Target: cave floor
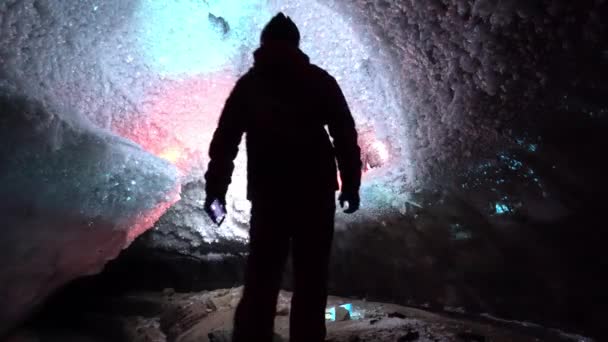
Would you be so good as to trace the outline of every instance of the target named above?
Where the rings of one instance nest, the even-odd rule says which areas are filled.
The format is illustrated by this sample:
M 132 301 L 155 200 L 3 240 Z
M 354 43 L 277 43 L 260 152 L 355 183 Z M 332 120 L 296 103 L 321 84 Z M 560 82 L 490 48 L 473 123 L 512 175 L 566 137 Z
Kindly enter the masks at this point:
M 229 342 L 228 333 L 232 327 L 232 318 L 243 288 L 221 290 L 192 293 L 177 293 L 171 289 L 160 292 L 137 293 L 105 298 L 87 311 L 71 316 L 73 330 L 64 327 L 59 330 L 55 324 L 47 324 L 45 328 L 31 328 L 20 332 L 7 340 L 11 342 L 77 341 L 88 342 L 124 341 L 143 342 Z M 579 340 L 554 330 L 519 328 L 495 322 L 460 317 L 402 306 L 335 297 L 329 297 L 328 308 L 335 308 L 345 304 L 352 304 L 352 317 L 344 316 L 345 310 L 339 309 L 335 321 L 327 320 L 328 333 L 327 340 L 333 342 L 345 342 L 464 341 L 522 341 L 570 341 Z M 284 291 L 280 294 L 274 331 L 286 341 L 289 333 L 288 327 L 291 293 Z

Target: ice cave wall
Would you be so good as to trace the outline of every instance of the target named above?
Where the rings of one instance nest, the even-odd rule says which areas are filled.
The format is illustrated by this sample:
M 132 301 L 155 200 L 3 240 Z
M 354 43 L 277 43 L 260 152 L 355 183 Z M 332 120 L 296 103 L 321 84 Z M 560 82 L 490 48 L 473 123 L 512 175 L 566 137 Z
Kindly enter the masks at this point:
M 179 198 L 178 172 L 174 165 L 149 153 L 136 144 L 93 123 L 89 118 L 95 115 L 107 118 L 123 109 L 127 96 L 103 96 L 116 91 L 103 65 L 95 59 L 95 48 L 102 31 L 120 26 L 121 11 L 129 12 L 122 1 L 116 2 L 115 13 L 103 13 L 104 20 L 90 22 L 79 2 L 1 1 L 0 6 L 0 183 L 0 211 L 1 215 L 0 248 L 0 335 L 23 319 L 41 304 L 46 297 L 73 279 L 101 271 L 106 262 L 114 258 L 140 234 L 151 227 L 167 208 Z
M 358 22 L 366 24 L 356 27 L 369 27 L 390 51 L 398 68 L 402 91 L 410 116 L 408 126 L 418 176 L 427 179 L 436 177 L 446 165 L 461 165 L 505 147 L 505 143 L 516 145 L 519 139 L 537 142 L 536 134 L 554 114 L 548 108 L 568 108 L 580 110 L 580 119 L 606 116 L 597 95 L 603 87 L 600 74 L 605 70 L 606 50 L 606 24 L 601 20 L 607 10 L 606 1 L 586 1 L 576 4 L 566 1 L 496 1 L 492 0 L 414 1 L 359 1 L 351 2 L 334 1 L 341 11 L 351 13 Z M 575 87 L 580 87 L 576 100 L 571 99 Z
M 389 142 L 389 160 L 383 167 L 373 170 L 364 182 L 363 195 L 367 206 L 353 221 L 377 220 L 397 212 L 404 214 L 411 205 L 420 206 L 416 192 L 456 188 L 470 198 L 468 202 L 486 217 L 518 211 L 536 220 L 550 221 L 580 207 L 575 203 L 563 204 L 570 197 L 559 178 L 577 179 L 587 162 L 566 162 L 570 157 L 560 157 L 569 147 L 555 138 L 562 134 L 576 137 L 589 126 L 600 125 L 605 119 L 605 109 L 601 97 L 603 72 L 605 68 L 605 26 L 600 19 L 607 3 L 590 1 L 575 5 L 562 1 L 541 2 L 505 1 L 417 1 L 393 2 L 383 1 L 325 1 L 326 12 L 296 1 L 273 1 L 274 9 L 283 9 L 303 25 L 305 51 L 314 55 L 313 59 L 340 77 L 361 128 L 381 122 L 390 126 L 371 130 Z M 205 222 L 191 225 L 205 228 L 200 235 L 210 234 L 209 238 L 242 237 L 242 233 L 217 232 Z M 594 180 L 570 185 L 578 191 L 593 191 L 601 180 L 600 173 L 593 172 Z M 361 54 L 350 54 L 339 48 L 332 36 L 355 42 L 345 50 L 357 50 L 361 44 L 368 48 Z M 241 173 L 230 190 L 236 199 L 243 188 Z M 232 212 L 246 213 L 247 209 L 235 199 Z M 359 106 L 362 97 L 381 106 Z M 235 216 L 236 227 L 246 220 L 246 215 Z M 334 23 L 345 17 L 337 26 L 321 20 L 327 17 Z M 320 18 L 309 13 L 313 9 L 324 14 Z M 571 131 L 573 121 L 581 126 Z M 574 156 L 581 156 L 579 152 L 567 151 Z M 345 65 L 353 65 L 350 73 Z M 167 241 L 166 235 L 158 240 Z
M 385 210 L 379 215 L 366 213 L 351 219 L 338 214 L 338 231 L 334 249 L 332 291 L 451 310 L 482 312 L 587 331 L 599 328 L 599 306 L 594 302 L 604 283 L 599 280 L 605 260 L 600 241 L 604 240 L 600 203 L 607 188 L 604 165 L 598 155 L 606 142 L 607 89 L 604 80 L 608 76 L 607 29 L 601 18 L 608 14 L 606 1 L 586 1 L 575 4 L 567 1 L 326 1 L 333 12 L 348 16 L 358 38 L 374 48 L 382 58 L 374 61 L 390 71 L 387 83 L 396 88 L 403 111 L 393 113 L 404 124 L 411 177 L 406 194 L 389 188 L 397 183 L 390 176 L 368 179 L 363 192 L 373 189 L 389 195 L 367 197 Z M 182 256 L 196 257 L 208 264 L 228 264 L 233 275 L 238 275 L 234 263 L 246 249 L 236 241 L 219 239 L 207 244 L 199 234 L 192 235 L 186 217 L 197 212 L 195 200 L 186 198 L 159 221 L 157 228 L 141 238 L 139 248 L 150 246 Z M 208 267 L 188 269 L 200 278 L 213 274 Z M 191 183 L 186 191 L 195 196 L 203 184 Z M 188 277 L 179 276 L 174 285 L 189 287 Z M 195 286 L 207 286 L 202 279 Z
M 568 326 L 601 334 L 601 307 L 596 300 L 602 296 L 602 268 L 608 264 L 601 241 L 606 239 L 601 207 L 608 187 L 604 174 L 607 170 L 599 156 L 607 142 L 608 89 L 604 80 L 608 77 L 608 47 L 606 17 L 608 10 L 607 1 L 558 1 L 363 1 L 335 2 L 377 34 L 400 66 L 401 86 L 405 106 L 413 113 L 408 119 L 408 136 L 417 175 L 430 182 L 433 195 L 425 191 L 420 192 L 423 208 L 414 207 L 405 217 L 386 216 L 386 221 L 340 233 L 336 243 L 335 288 L 352 289 L 354 293 L 371 293 L 446 309 L 461 307 L 512 318 L 527 319 L 555 326 Z M 382 276 L 369 279 L 366 275 L 370 269 Z
M 206 164 L 205 147 L 224 99 L 238 75 L 247 69 L 260 27 L 276 9 L 285 9 L 302 26 L 304 37 L 324 37 L 321 44 L 304 46 L 313 59 L 339 77 L 360 124 L 370 129 L 371 145 L 387 142 L 392 159 L 370 172 L 363 189 L 366 208 L 354 218 L 339 216 L 332 284 L 334 292 L 381 297 L 388 300 L 498 312 L 503 315 L 562 323 L 569 321 L 564 306 L 583 310 L 602 284 L 588 285 L 597 273 L 597 266 L 581 267 L 588 260 L 605 260 L 598 251 L 601 231 L 594 225 L 607 184 L 596 149 L 605 142 L 607 48 L 606 43 L 606 1 L 506 1 L 476 0 L 299 2 L 295 1 L 177 1 L 170 4 L 158 1 L 4 1 L 0 2 L 0 90 L 2 94 L 2 198 L 4 254 L 1 279 L 25 279 L 10 283 L 30 285 L 2 288 L 2 298 L 18 298 L 23 305 L 4 305 L 2 322 L 13 323 L 54 288 L 68 280 L 97 269 L 128 243 L 129 239 L 144 230 L 176 199 L 173 188 L 184 182 L 182 198 L 136 245 L 139 258 L 160 250 L 182 256 L 216 260 L 241 257 L 246 229 L 246 204 L 238 200 L 239 176 L 232 187 L 234 224 L 228 231 L 216 231 L 200 212 L 202 184 L 198 182 Z M 84 247 L 92 239 L 95 245 L 108 241 L 104 251 L 64 248 L 70 244 Z M 507 285 L 513 279 L 527 279 L 526 285 L 514 289 Z M 525 300 L 535 294 L 537 309 L 529 309 Z M 13 260 L 33 260 L 18 268 Z M 192 44 L 192 36 L 209 44 Z M 205 20 L 185 20 L 191 14 Z M 574 299 L 566 293 L 585 294 Z

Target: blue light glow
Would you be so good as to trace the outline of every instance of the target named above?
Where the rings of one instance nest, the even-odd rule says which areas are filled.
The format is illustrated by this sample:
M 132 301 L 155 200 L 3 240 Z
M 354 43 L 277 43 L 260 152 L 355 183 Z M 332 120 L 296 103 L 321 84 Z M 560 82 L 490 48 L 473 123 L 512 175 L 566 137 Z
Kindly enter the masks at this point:
M 352 308 L 352 304 L 345 304 L 340 306 L 341 307 L 345 309 L 350 313 L 348 314 L 352 314 L 353 309 Z
M 523 167 L 523 163 L 522 162 L 511 157 L 505 154 L 501 154 L 500 157 L 500 159 L 506 163 L 511 170 L 518 170 Z
M 497 215 L 502 215 L 511 212 L 511 210 L 509 206 L 503 203 L 496 203 L 495 207 L 495 211 Z
M 349 304 L 345 304 L 338 306 L 345 309 L 349 312 L 349 316 L 353 319 L 358 319 L 362 317 L 362 314 L 358 312 L 354 312 L 352 304 L 348 303 Z M 328 309 L 326 309 L 325 315 L 325 319 L 331 321 L 335 321 L 336 319 L 336 307 L 332 307 Z
M 137 14 L 141 30 L 140 41 L 151 65 L 165 75 L 206 73 L 221 70 L 235 60 L 244 51 L 243 46 L 253 46 L 258 42 L 262 21 L 268 19 L 271 13 L 263 8 L 261 0 L 211 0 L 207 1 L 185 0 L 175 0 L 170 2 L 153 0 L 143 0 Z

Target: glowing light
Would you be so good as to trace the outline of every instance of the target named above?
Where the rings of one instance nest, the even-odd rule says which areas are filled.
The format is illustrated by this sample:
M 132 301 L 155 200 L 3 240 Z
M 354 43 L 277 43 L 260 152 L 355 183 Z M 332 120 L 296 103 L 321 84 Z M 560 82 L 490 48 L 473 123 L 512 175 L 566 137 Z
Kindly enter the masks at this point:
M 351 303 L 347 303 L 347 304 L 340 305 L 339 307 L 345 309 L 349 314 L 350 320 L 358 320 L 364 318 L 364 311 L 359 308 L 355 309 Z M 329 321 L 335 321 L 336 319 L 336 313 L 337 307 L 334 306 L 327 309 L 326 310 L 325 315 L 325 319 Z
M 387 162 L 389 158 L 389 152 L 387 147 L 383 142 L 379 141 L 375 141 L 372 145 L 372 146 L 384 164 L 385 163 Z
M 265 12 L 260 0 L 178 0 L 170 1 L 147 0 L 142 2 L 138 13 L 141 33 L 139 42 L 149 59 L 150 64 L 165 75 L 190 74 L 212 72 L 223 68 L 243 53 L 242 47 L 252 45 L 257 42 L 258 35 L 251 35 L 251 32 L 259 32 L 260 24 L 251 19 L 262 16 L 267 18 L 270 14 Z
M 508 165 L 509 169 L 513 170 L 515 171 L 520 169 L 523 167 L 523 163 L 519 160 L 515 159 L 504 153 L 501 153 L 499 157 L 501 161 L 505 162 Z
M 236 80 L 232 76 L 221 73 L 210 73 L 205 76 L 201 75 L 183 80 L 167 82 L 161 85 L 160 89 L 150 93 L 144 101 L 142 111 L 147 119 L 133 121 L 124 126 L 114 126 L 114 130 L 136 142 L 148 151 L 176 165 L 183 171 L 189 171 L 194 164 L 201 161 L 201 157 L 207 155 L 207 150 L 216 124 L 226 99 Z
M 361 148 L 361 156 L 363 164 L 363 169 L 364 175 L 368 173 L 368 171 L 381 167 L 387 163 L 389 159 L 389 149 L 386 143 L 377 137 L 377 133 L 373 125 L 365 124 L 358 127 L 359 138 L 358 143 Z
M 496 203 L 495 207 L 495 211 L 497 215 L 502 215 L 511 212 L 511 211 L 510 207 L 503 203 Z
M 182 151 L 176 147 L 169 147 L 159 154 L 158 156 L 176 165 L 182 156 Z
M 335 307 L 331 307 L 331 308 L 326 310 L 325 316 L 326 320 L 333 321 L 335 321 L 336 317 L 336 311 Z

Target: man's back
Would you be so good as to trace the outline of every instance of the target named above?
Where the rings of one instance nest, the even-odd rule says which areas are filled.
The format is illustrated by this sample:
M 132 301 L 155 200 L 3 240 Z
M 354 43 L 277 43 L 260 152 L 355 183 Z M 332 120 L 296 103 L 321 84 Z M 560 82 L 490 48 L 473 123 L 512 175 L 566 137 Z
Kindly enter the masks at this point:
M 233 134 L 246 133 L 248 160 L 248 198 L 274 198 L 287 188 L 298 193 L 325 193 L 338 190 L 336 163 L 337 155 L 343 179 L 358 188 L 357 174 L 361 171 L 356 133 L 353 121 L 341 91 L 334 78 L 320 68 L 310 64 L 307 56 L 298 49 L 282 44 L 267 44 L 255 52 L 255 65 L 238 82 L 229 99 L 213 141 L 228 141 Z M 222 148 L 225 144 L 212 144 L 210 152 L 212 157 L 229 152 Z M 334 140 L 335 150 L 324 126 L 328 126 Z

